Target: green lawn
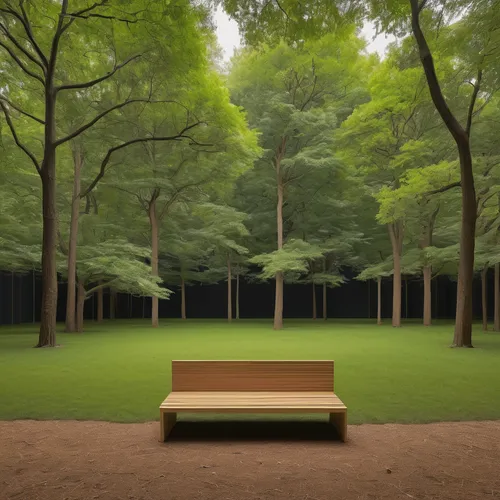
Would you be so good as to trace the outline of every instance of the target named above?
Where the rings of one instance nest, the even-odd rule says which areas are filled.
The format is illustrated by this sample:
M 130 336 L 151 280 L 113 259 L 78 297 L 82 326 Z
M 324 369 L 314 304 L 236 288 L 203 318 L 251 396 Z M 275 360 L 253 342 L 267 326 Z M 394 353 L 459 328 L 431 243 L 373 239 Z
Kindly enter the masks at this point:
M 426 329 L 414 323 L 397 330 L 390 327 L 350 321 L 338 322 L 287 321 L 285 331 L 273 332 L 270 321 L 243 321 L 229 325 L 222 321 L 162 321 L 162 327 L 154 331 L 146 322 L 118 322 L 99 325 L 90 323 L 84 335 L 59 334 L 58 341 L 63 347 L 56 349 L 33 349 L 36 339 L 36 326 L 0 327 L 0 419 L 32 418 L 43 419 L 95 419 L 126 422 L 157 419 L 159 404 L 171 389 L 170 359 L 335 359 L 336 391 L 349 408 L 349 422 L 418 422 L 462 420 L 500 419 L 500 334 L 475 332 L 475 349 L 449 349 L 453 325 L 445 324 Z

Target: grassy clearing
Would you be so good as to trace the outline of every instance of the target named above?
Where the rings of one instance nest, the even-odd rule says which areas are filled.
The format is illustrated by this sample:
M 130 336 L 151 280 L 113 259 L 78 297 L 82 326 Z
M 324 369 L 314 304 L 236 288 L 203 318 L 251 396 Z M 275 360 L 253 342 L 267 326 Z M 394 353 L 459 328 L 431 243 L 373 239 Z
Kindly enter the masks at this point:
M 147 322 L 129 321 L 89 325 L 84 335 L 59 334 L 58 340 L 63 346 L 57 349 L 32 349 L 36 339 L 36 326 L 0 327 L 0 419 L 34 418 L 39 419 L 91 419 L 126 422 L 150 420 L 158 418 L 158 406 L 171 388 L 170 361 L 174 359 L 334 359 L 336 363 L 336 391 L 348 406 L 350 423 L 415 422 L 500 419 L 500 334 L 475 332 L 475 349 L 449 349 L 453 327 L 447 323 L 427 329 L 413 323 L 396 330 L 388 326 L 377 327 L 370 323 L 327 321 L 288 321 L 285 331 L 273 332 L 270 321 L 242 321 L 229 325 L 223 322 L 190 320 L 186 322 L 165 320 L 159 329 L 153 330 Z

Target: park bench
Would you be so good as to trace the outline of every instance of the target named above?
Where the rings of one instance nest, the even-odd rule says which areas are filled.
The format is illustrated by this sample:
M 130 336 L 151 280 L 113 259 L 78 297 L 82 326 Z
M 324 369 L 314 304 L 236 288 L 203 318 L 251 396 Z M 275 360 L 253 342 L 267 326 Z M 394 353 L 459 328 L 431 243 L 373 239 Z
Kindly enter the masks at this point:
M 160 441 L 165 441 L 176 422 L 177 414 L 182 412 L 241 413 L 327 413 L 331 423 L 335 426 L 342 441 L 346 441 L 347 431 L 347 408 L 334 393 L 334 361 L 179 361 L 172 361 L 172 391 L 160 406 Z

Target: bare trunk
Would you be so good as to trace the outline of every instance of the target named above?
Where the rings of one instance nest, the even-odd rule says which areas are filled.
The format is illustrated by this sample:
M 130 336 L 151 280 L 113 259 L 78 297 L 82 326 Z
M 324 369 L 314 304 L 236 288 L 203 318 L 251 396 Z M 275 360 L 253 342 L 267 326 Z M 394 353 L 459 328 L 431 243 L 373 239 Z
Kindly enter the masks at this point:
M 464 136 L 464 144 L 459 145 L 462 191 L 462 219 L 460 241 L 460 257 L 457 290 L 457 300 L 454 345 L 458 347 L 472 347 L 472 323 L 473 315 L 472 302 L 474 267 L 475 232 L 477 208 L 470 148 L 468 138 Z
M 104 306 L 103 301 L 103 289 L 102 287 L 97 290 L 97 322 L 100 323 L 103 321 L 103 310 Z
M 80 200 L 81 170 L 83 163 L 83 151 L 75 144 L 72 150 L 74 170 L 73 183 L 73 192 L 71 210 L 70 229 L 67 264 L 68 272 L 68 280 L 65 328 L 65 332 L 75 332 L 76 328 L 75 319 L 76 297 L 76 274 L 77 252 L 77 242 L 79 218 Z
M 432 287 L 431 289 L 432 281 L 432 266 L 425 266 L 423 269 L 424 291 L 423 322 L 424 326 L 432 326 Z
M 315 284 L 316 283 L 312 282 L 312 319 L 315 320 L 317 319 L 317 310 L 316 293 L 316 289 Z
M 185 283 L 183 278 L 181 278 L 181 317 L 184 321 L 187 318 L 186 313 L 186 298 L 185 287 Z
M 228 254 L 227 263 L 228 278 L 227 295 L 227 312 L 228 322 L 232 322 L 232 279 L 231 260 L 229 255 Z
M 84 332 L 83 331 L 84 317 L 84 311 L 85 297 L 86 299 L 85 293 L 85 289 L 82 283 L 78 282 L 78 294 L 77 298 L 76 317 L 76 331 L 80 333 Z
M 56 262 L 57 224 L 55 151 L 54 147 L 46 147 L 41 176 L 42 184 L 43 226 L 42 257 L 42 288 L 41 311 L 41 322 L 37 347 L 54 347 L 56 343 L 56 326 L 57 306 L 58 288 Z
M 116 293 L 115 291 L 111 289 L 110 292 L 110 319 L 113 320 L 115 319 L 116 315 Z
M 283 213 L 284 191 L 284 187 L 282 175 L 280 169 L 280 162 L 286 144 L 283 139 L 280 152 L 280 156 L 276 159 L 275 163 L 277 179 L 277 244 L 278 250 L 283 249 Z M 283 297 L 284 277 L 283 272 L 277 272 L 275 279 L 276 286 L 275 295 L 274 328 L 275 330 L 279 330 L 283 328 Z
M 482 299 L 482 321 L 483 331 L 488 331 L 488 318 L 487 295 L 487 280 L 488 268 L 484 268 L 481 273 L 481 277 Z
M 403 230 L 400 223 L 396 222 L 389 225 L 389 231 L 391 242 L 393 258 L 393 264 L 394 268 L 393 273 L 393 300 L 392 323 L 393 327 L 401 327 L 401 294 L 402 290 L 401 271 L 401 258 L 403 234 Z
M 380 276 L 378 277 L 377 278 L 377 323 L 378 325 L 382 325 L 381 306 L 381 293 L 382 277 Z
M 494 331 L 500 331 L 500 263 L 495 264 L 494 280 Z
M 323 320 L 327 320 L 327 287 L 326 283 L 323 283 Z
M 236 319 L 239 320 L 240 318 L 240 310 L 239 306 L 240 294 L 240 276 L 239 271 L 236 275 Z
M 152 276 L 158 276 L 158 265 L 159 241 L 158 220 L 156 210 L 156 198 L 154 195 L 149 204 L 149 209 L 148 213 L 150 222 L 151 232 L 151 243 L 152 255 L 151 260 Z M 159 301 L 158 297 L 154 296 L 152 298 L 152 327 L 159 327 Z

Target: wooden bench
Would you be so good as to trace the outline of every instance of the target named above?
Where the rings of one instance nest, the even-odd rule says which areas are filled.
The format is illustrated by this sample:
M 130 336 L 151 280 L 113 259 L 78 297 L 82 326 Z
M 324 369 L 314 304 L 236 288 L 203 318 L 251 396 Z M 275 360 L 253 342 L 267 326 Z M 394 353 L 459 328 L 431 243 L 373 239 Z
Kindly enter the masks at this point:
M 331 423 L 335 426 L 342 441 L 346 441 L 347 433 L 347 408 L 334 393 L 334 361 L 172 361 L 172 391 L 160 406 L 160 441 L 165 441 L 176 422 L 177 413 L 185 412 L 240 413 L 328 413 Z

